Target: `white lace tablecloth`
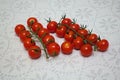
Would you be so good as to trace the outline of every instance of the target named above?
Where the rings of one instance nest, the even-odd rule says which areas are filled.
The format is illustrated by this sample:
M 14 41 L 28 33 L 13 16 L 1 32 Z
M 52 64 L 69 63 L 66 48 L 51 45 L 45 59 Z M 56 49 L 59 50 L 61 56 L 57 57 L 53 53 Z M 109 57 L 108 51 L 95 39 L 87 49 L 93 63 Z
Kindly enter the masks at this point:
M 120 80 L 120 36 L 119 38 L 120 32 L 120 0 L 0 0 L 0 80 Z M 93 29 L 93 32 L 98 33 L 96 34 L 101 35 L 102 38 L 105 38 L 109 40 L 110 44 L 109 50 L 103 53 L 101 52 L 94 52 L 92 56 L 88 58 L 85 58 L 81 56 L 79 51 L 74 50 L 72 55 L 63 55 L 62 53 L 57 57 L 48 61 L 47 62 L 43 54 L 42 55 L 40 59 L 34 60 L 30 59 L 27 53 L 19 39 L 15 34 L 14 29 L 15 26 L 20 23 L 26 25 L 26 21 L 29 17 L 33 16 L 35 17 L 46 27 L 47 22 L 44 20 L 49 18 L 50 17 L 54 20 L 59 21 L 59 20 L 63 14 L 64 15 L 65 14 L 71 18 L 75 18 L 77 19 L 77 23 L 81 24 L 85 24 L 88 25 L 88 29 Z M 58 39 L 60 38 L 55 37 L 57 42 L 60 44 L 62 44 L 59 42 L 63 42 L 63 39 Z M 54 36 L 56 36 L 55 33 Z

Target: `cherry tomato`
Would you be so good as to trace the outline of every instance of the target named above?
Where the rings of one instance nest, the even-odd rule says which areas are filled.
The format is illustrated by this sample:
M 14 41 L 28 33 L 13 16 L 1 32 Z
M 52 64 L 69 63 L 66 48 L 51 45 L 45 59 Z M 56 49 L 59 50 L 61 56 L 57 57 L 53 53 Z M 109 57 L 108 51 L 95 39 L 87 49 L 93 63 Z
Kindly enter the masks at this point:
M 94 34 L 91 34 L 87 36 L 87 40 L 93 43 L 94 44 L 97 40 L 98 39 L 97 35 L 93 33 Z
M 56 35 L 61 38 L 63 38 L 66 32 L 67 28 L 64 26 L 59 26 L 56 31 Z
M 70 18 L 63 18 L 62 22 L 61 23 L 66 25 L 70 26 L 70 25 L 72 22 Z
M 46 36 L 42 38 L 43 43 L 47 46 L 49 44 L 53 42 L 55 42 L 55 38 L 51 35 L 46 35 Z
M 73 40 L 73 44 L 75 49 L 79 50 L 84 43 L 82 38 L 80 37 L 75 37 L 77 38 Z
M 71 31 L 70 31 L 64 35 L 65 40 L 67 41 L 72 42 L 74 38 L 73 32 Z
M 77 31 L 80 27 L 79 24 L 73 23 L 75 24 L 71 24 L 70 27 L 75 30 Z
M 27 38 L 31 38 L 32 36 L 28 30 L 26 30 L 22 31 L 19 35 L 19 36 L 22 42 Z
M 40 23 L 37 22 L 33 24 L 32 27 L 33 32 L 35 32 L 37 34 L 40 29 L 43 28 L 43 25 Z
M 93 52 L 92 46 L 89 44 L 85 44 L 81 47 L 80 51 L 82 56 L 87 57 L 88 57 L 92 55 L 92 50 Z
M 57 26 L 57 22 L 55 21 L 50 21 L 47 25 L 47 30 L 48 28 L 49 32 L 53 33 L 56 32 Z
M 49 34 L 49 31 L 45 28 L 43 28 L 38 31 L 38 36 L 41 38 L 45 37 L 44 36 Z
M 71 54 L 73 50 L 73 46 L 72 43 L 71 43 L 67 41 L 66 41 L 64 42 L 63 42 L 61 46 L 61 51 L 62 49 L 63 54 L 70 55 Z
M 88 31 L 85 29 L 79 29 L 77 32 L 81 35 L 86 38 L 88 34 Z
M 30 57 L 30 58 L 34 59 L 38 59 L 41 55 L 41 51 L 40 47 L 39 47 L 35 45 L 36 46 L 31 46 L 29 50 L 28 49 L 28 53 Z
M 98 50 L 103 52 L 107 50 L 109 46 L 109 42 L 105 39 L 103 39 L 97 42 L 97 46 Z
M 68 29 L 67 30 L 66 32 L 69 34 L 75 35 L 73 34 L 75 34 L 72 30 Z
M 48 54 L 52 57 L 58 56 L 60 52 L 60 45 L 59 47 L 58 43 L 54 42 L 52 43 L 51 43 L 47 46 L 47 50 Z
M 29 38 L 25 39 L 23 43 L 26 50 L 28 50 L 30 47 L 35 45 L 35 41 L 33 39 Z
M 24 26 L 25 25 L 19 24 L 17 25 L 16 25 L 15 29 L 15 33 L 16 33 L 18 37 L 20 33 L 21 32 L 23 31 L 26 30 Z
M 27 23 L 28 27 L 31 27 L 34 23 L 38 22 L 36 18 L 35 17 L 31 17 L 27 19 Z

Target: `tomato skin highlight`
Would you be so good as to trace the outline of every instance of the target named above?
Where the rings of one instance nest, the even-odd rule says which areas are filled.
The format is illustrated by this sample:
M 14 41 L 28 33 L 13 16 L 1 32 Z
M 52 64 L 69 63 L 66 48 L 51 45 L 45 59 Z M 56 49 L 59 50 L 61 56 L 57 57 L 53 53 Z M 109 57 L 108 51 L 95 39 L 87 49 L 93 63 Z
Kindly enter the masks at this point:
M 60 52 L 60 47 L 58 43 L 54 42 L 53 42 L 49 44 L 48 43 L 47 50 L 48 54 L 52 57 L 58 56 Z
M 34 23 L 38 22 L 36 18 L 35 17 L 31 17 L 27 19 L 27 23 L 28 27 L 31 27 Z
M 73 44 L 67 41 L 66 41 L 62 43 L 61 48 L 63 54 L 68 55 L 72 54 L 73 48 Z
M 41 51 L 40 47 L 39 47 L 35 45 L 36 46 L 31 46 L 29 50 L 28 49 L 28 53 L 31 59 L 37 59 L 41 57 Z
M 73 34 L 69 34 L 69 32 L 67 35 L 67 32 L 64 36 L 64 39 L 67 41 L 72 42 L 74 38 Z
M 55 42 L 55 38 L 51 35 L 47 35 L 43 37 L 42 40 L 45 45 L 46 46 L 51 43 L 54 42 Z
M 77 32 L 81 35 L 86 38 L 88 34 L 88 31 L 85 29 L 79 29 Z
M 17 26 L 16 24 L 15 31 L 16 35 L 19 36 L 20 32 L 24 31 L 25 30 L 26 30 L 24 26 L 25 25 L 19 24 Z
M 36 32 L 34 33 L 38 34 L 38 31 L 43 28 L 43 25 L 40 23 L 37 22 L 33 24 L 31 28 L 32 28 L 33 32 Z
M 41 38 L 45 37 L 44 36 L 49 34 L 49 31 L 45 28 L 43 28 L 38 31 L 38 36 Z
M 76 31 L 79 30 L 80 27 L 79 24 L 73 23 L 75 24 L 71 24 L 70 27 Z
M 67 28 L 64 26 L 59 26 L 56 31 L 56 35 L 60 38 L 63 38 L 66 32 Z
M 75 37 L 77 38 L 73 40 L 74 49 L 79 50 L 80 50 L 81 47 L 84 43 L 82 38 L 80 37 Z
M 102 52 L 106 51 L 107 50 L 109 46 L 109 42 L 105 39 L 103 39 L 97 42 L 97 49 Z
M 92 33 L 94 34 L 91 34 L 87 36 L 87 40 L 93 43 L 94 44 L 95 44 L 98 38 L 96 34 Z
M 63 18 L 61 23 L 65 25 L 71 26 L 70 25 L 72 22 L 70 18 Z
M 82 56 L 87 57 L 91 56 L 93 51 L 92 46 L 89 44 L 85 44 L 81 47 L 80 51 Z
M 29 38 L 33 37 L 32 36 L 28 30 L 23 30 L 25 31 L 22 31 L 19 35 L 21 41 L 24 42 L 25 39 Z
M 25 49 L 28 50 L 30 47 L 35 45 L 35 41 L 33 39 L 29 38 L 27 39 L 25 39 L 23 43 Z
M 48 29 L 50 33 L 55 33 L 58 25 L 56 21 L 50 21 L 47 25 L 47 29 Z

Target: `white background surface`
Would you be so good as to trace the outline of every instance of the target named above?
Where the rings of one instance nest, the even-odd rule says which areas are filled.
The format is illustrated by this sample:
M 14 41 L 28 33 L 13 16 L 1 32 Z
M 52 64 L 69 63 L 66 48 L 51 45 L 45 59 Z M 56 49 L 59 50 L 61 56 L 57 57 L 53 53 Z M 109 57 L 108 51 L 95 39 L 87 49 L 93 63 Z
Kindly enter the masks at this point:
M 0 80 L 120 80 L 120 75 L 119 77 L 120 71 L 120 36 L 119 38 L 120 32 L 120 0 L 0 0 Z M 26 21 L 30 16 L 34 16 L 35 17 L 46 27 L 47 22 L 43 19 L 47 19 L 50 17 L 54 20 L 58 21 L 62 15 L 66 13 L 67 17 L 74 18 L 76 18 L 78 23 L 80 24 L 84 24 L 88 25 L 88 29 L 93 29 L 93 32 L 98 33 L 96 34 L 101 35 L 102 38 L 105 38 L 109 40 L 110 44 L 109 50 L 103 53 L 99 52 L 94 52 L 92 56 L 88 58 L 85 58 L 80 55 L 79 51 L 74 51 L 72 55 L 63 55 L 62 53 L 57 57 L 48 61 L 47 62 L 43 54 L 42 55 L 38 60 L 31 60 L 28 56 L 27 52 L 24 48 L 18 37 L 15 35 L 14 31 L 14 27 L 18 24 L 20 23 L 26 25 Z M 56 37 L 56 41 L 60 44 L 64 40 L 57 38 Z

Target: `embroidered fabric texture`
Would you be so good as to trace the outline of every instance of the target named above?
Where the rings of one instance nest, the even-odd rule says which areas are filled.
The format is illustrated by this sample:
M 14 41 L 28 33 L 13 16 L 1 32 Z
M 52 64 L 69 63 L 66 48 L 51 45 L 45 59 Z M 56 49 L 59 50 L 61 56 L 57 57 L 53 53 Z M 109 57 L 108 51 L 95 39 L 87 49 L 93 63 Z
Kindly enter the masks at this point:
M 120 0 L 10 0 L 0 0 L 0 80 L 119 80 L 120 78 L 119 73 L 120 75 L 120 36 L 119 38 L 120 32 Z M 19 39 L 16 35 L 14 31 L 15 26 L 20 23 L 26 26 L 26 21 L 29 17 L 33 16 L 36 17 L 46 28 L 47 22 L 44 20 L 49 18 L 49 17 L 53 20 L 59 21 L 59 20 L 63 14 L 64 16 L 64 14 L 73 19 L 73 18 L 77 19 L 77 23 L 82 24 L 86 24 L 88 27 L 88 29 L 93 29 L 93 32 L 96 33 L 102 37 L 108 39 L 108 40 L 110 44 L 108 51 L 104 52 L 94 52 L 92 56 L 88 58 L 85 58 L 81 56 L 79 51 L 74 50 L 72 54 L 73 55 L 63 55 L 62 53 L 57 57 L 53 59 L 53 58 L 48 61 L 47 62 L 45 58 L 43 53 L 42 51 L 42 56 L 38 60 L 34 60 L 30 59 L 27 53 Z M 56 43 L 57 41 L 60 45 L 62 41 L 63 43 L 63 39 L 57 38 L 55 34 L 51 34 L 56 37 Z

